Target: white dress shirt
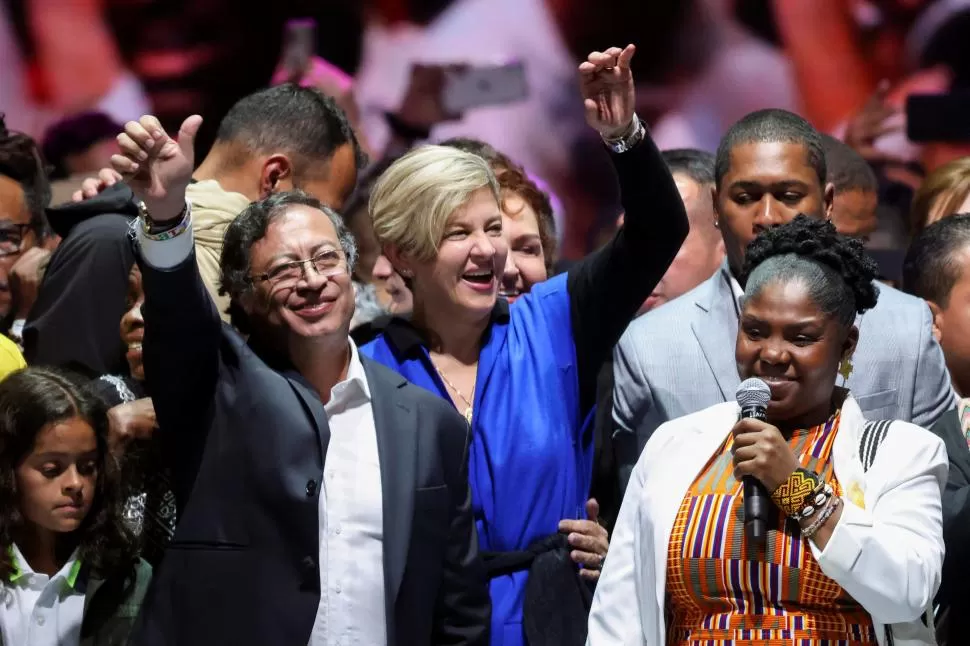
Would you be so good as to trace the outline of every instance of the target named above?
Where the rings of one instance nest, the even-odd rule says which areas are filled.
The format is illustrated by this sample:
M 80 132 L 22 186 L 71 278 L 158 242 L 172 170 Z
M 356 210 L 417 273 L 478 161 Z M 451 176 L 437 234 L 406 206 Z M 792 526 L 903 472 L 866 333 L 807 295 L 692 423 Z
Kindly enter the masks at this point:
M 0 633 L 4 646 L 75 646 L 79 644 L 85 604 L 83 586 L 77 586 L 80 566 L 76 551 L 60 570 L 52 577 L 32 570 L 15 543 L 10 549 L 17 570 L 11 578 L 0 585 Z
M 319 503 L 320 537 L 319 565 L 321 580 L 321 597 L 309 644 L 313 646 L 381 646 L 387 643 L 383 555 L 383 500 L 376 431 L 369 388 L 356 346 L 350 341 L 351 358 L 346 379 L 332 387 L 330 401 L 325 405 L 330 431 L 322 490 Z
M 308 646 L 382 646 L 387 643 L 383 551 L 383 498 L 375 422 L 368 383 L 356 346 L 349 340 L 351 356 L 346 379 L 332 388 L 329 402 L 325 406 L 330 433 L 319 505 L 319 568 L 321 580 L 321 597 Z M 193 248 L 193 233 L 190 225 L 183 233 L 169 239 L 157 241 L 145 237 L 142 227 L 136 220 L 135 230 L 143 259 L 154 267 L 162 269 L 175 267 L 189 257 Z M 186 217 L 191 218 L 191 205 Z

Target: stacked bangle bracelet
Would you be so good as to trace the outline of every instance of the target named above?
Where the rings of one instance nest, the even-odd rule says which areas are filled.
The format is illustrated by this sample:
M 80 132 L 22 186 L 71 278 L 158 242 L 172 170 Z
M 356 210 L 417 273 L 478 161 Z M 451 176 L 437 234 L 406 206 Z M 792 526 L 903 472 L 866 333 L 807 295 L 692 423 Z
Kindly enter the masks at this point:
M 803 468 L 798 468 L 789 476 L 788 480 L 777 488 L 771 495 L 773 502 L 788 516 L 800 523 L 809 519 L 813 519 L 811 523 L 802 530 L 802 535 L 810 539 L 841 505 L 841 499 L 835 495 L 832 485 L 824 481 L 816 474 Z
M 800 521 L 811 516 L 824 505 L 826 501 L 832 494 L 831 488 L 816 474 L 803 468 L 797 468 L 786 481 L 772 492 L 771 497 L 776 506 L 788 516 Z
M 802 535 L 806 538 L 812 538 L 824 524 L 842 504 L 841 498 L 833 496 L 827 500 L 827 504 L 821 511 L 813 522 L 809 526 L 802 529 Z
M 143 236 L 148 240 L 157 241 L 164 241 L 177 237 L 186 231 L 191 226 L 191 207 L 189 202 L 187 201 L 179 217 L 162 225 L 158 225 L 152 221 L 149 213 L 143 202 L 139 201 L 139 210 Z

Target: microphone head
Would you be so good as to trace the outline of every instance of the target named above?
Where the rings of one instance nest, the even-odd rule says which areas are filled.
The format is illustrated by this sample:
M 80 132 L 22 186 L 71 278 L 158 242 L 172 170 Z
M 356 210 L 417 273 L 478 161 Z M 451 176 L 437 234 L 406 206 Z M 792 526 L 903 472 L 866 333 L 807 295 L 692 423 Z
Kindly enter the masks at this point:
M 749 378 L 740 384 L 736 392 L 736 400 L 742 409 L 755 408 L 766 408 L 771 398 L 771 394 L 770 387 L 763 381 L 757 378 Z

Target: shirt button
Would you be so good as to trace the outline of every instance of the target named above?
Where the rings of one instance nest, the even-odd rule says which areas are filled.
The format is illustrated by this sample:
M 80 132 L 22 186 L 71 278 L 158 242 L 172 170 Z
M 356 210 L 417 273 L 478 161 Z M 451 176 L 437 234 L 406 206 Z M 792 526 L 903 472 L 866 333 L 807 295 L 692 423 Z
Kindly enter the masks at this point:
M 341 533 L 341 529 L 339 526 L 335 529 L 335 533 L 338 535 L 342 534 Z
M 309 556 L 304 557 L 302 564 L 307 573 L 315 573 L 316 567 L 316 563 L 313 557 Z
M 335 589 L 336 593 L 339 594 L 342 592 L 342 589 L 340 585 L 337 585 Z
M 316 495 L 317 487 L 315 480 L 311 479 L 306 484 L 305 490 L 307 498 L 311 498 Z
M 42 616 L 37 616 L 36 621 L 37 625 L 42 626 L 45 624 L 45 618 Z

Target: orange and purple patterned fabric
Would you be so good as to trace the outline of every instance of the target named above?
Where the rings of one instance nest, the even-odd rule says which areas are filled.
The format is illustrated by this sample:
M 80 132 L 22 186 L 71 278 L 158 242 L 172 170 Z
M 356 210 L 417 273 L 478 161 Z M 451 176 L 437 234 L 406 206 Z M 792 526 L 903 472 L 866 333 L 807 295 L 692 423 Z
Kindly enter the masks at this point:
M 744 535 L 742 483 L 734 478 L 731 448 L 734 439 L 729 437 L 695 480 L 680 506 L 670 539 L 666 574 L 668 646 L 745 646 L 749 645 L 790 646 L 860 646 L 878 643 L 870 616 L 834 581 L 825 576 L 813 556 L 807 540 L 801 536 L 797 523 L 776 512 L 773 526 L 762 548 L 748 543 Z M 833 473 L 830 457 L 840 418 L 838 411 L 827 423 L 795 433 L 789 442 L 804 468 L 817 472 L 834 487 L 838 496 L 842 493 Z

